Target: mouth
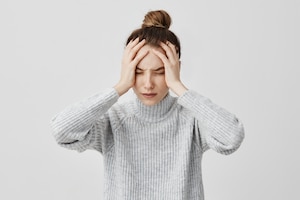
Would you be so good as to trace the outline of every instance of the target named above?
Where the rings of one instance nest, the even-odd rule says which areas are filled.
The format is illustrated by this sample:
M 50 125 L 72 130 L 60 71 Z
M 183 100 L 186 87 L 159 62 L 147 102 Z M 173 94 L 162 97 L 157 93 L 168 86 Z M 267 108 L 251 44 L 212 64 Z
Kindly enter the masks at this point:
M 156 96 L 158 94 L 156 93 L 142 93 L 142 95 L 146 98 L 152 98 Z

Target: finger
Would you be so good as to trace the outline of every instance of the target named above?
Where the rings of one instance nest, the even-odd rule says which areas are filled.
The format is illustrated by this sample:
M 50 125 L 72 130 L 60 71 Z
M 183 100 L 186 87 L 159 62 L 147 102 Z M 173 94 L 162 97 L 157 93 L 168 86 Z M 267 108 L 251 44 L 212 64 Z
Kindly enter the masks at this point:
M 130 40 L 130 41 L 125 48 L 124 53 L 125 54 L 129 54 L 129 53 L 134 46 L 138 43 L 139 39 L 137 37 L 136 39 L 132 40 L 134 39 Z
M 145 42 L 145 39 L 143 39 L 143 40 L 139 42 L 130 50 L 129 55 L 130 59 L 134 59 L 134 58 L 140 49 L 144 46 Z
M 171 60 L 175 60 L 175 57 L 173 52 L 170 46 L 169 46 L 165 43 L 161 42 L 160 45 L 164 50 L 166 53 L 167 57 Z
M 177 55 L 177 53 L 176 46 L 172 43 L 168 41 L 167 40 L 167 44 L 171 49 L 173 53 L 173 55 Z
M 165 54 L 164 54 L 159 51 L 155 49 L 152 49 L 153 53 L 159 57 L 161 59 L 165 66 L 168 65 L 169 65 L 169 61 Z
M 136 67 L 141 60 L 149 53 L 149 50 L 145 50 L 147 51 L 141 51 L 137 54 L 132 62 L 133 66 L 135 66 Z
M 127 45 L 127 47 L 130 49 L 136 45 L 139 41 L 139 40 L 138 36 L 137 38 L 133 40 L 133 38 Z
M 136 51 L 136 52 L 143 46 L 144 46 L 146 40 L 144 39 L 142 40 L 135 45 L 132 49 L 132 51 Z

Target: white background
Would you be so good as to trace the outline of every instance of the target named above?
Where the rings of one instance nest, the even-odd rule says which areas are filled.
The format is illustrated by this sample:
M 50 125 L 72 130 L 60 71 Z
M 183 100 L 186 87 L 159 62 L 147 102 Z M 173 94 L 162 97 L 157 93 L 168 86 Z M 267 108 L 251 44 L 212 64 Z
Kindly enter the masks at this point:
M 269 200 L 299 200 L 300 164 L 299 147 L 300 143 L 299 112 L 300 38 L 300 4 L 298 0 L 263 0 L 157 1 L 146 1 L 54 0 L 50 1 L 32 0 L 0 0 L 0 85 L 1 97 L 0 112 L 1 128 L 0 151 L 0 199 L 5 200 L 31 199 L 38 200 L 98 200 L 102 198 L 103 186 L 103 169 L 102 156 L 93 150 L 80 153 L 62 148 L 55 143 L 49 124 L 52 117 L 68 105 L 113 85 L 118 81 L 121 56 L 127 37 L 133 29 L 139 28 L 146 12 L 156 9 L 166 9 L 174 20 L 171 28 L 181 40 L 182 48 L 182 80 L 186 86 L 197 91 L 238 116 L 245 125 L 246 137 L 240 149 L 232 155 L 224 156 L 210 150 L 203 157 L 203 177 L 206 200 L 252 200 L 256 199 Z

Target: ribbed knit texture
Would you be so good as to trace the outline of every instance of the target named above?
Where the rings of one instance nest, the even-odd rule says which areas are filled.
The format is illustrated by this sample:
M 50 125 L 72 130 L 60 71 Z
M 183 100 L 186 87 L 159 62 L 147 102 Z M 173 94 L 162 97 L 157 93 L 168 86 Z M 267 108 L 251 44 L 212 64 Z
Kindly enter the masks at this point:
M 237 117 L 215 104 L 207 98 L 191 90 L 187 91 L 179 98 L 168 95 L 160 102 L 153 106 L 146 106 L 137 99 L 124 103 L 117 103 L 119 97 L 116 91 L 111 88 L 76 104 L 70 106 L 54 117 L 52 121 L 53 134 L 59 144 L 64 147 L 82 152 L 87 149 L 95 149 L 103 155 L 105 171 L 104 200 L 204 200 L 204 194 L 202 182 L 201 163 L 203 153 L 210 148 L 222 154 L 229 154 L 238 149 L 244 138 L 244 130 L 243 125 Z

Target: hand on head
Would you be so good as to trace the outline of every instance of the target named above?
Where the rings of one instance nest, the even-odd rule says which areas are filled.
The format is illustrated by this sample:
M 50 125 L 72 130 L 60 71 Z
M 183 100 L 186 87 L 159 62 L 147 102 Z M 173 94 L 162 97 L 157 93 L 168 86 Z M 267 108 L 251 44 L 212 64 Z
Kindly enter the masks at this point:
M 138 54 L 139 50 L 144 46 L 145 42 L 145 40 L 143 40 L 139 41 L 139 38 L 134 39 L 136 40 L 131 40 L 126 47 L 123 53 L 122 64 L 121 72 L 121 76 L 119 81 L 115 88 L 118 92 L 120 96 L 125 93 L 134 85 L 135 81 L 135 72 L 137 64 L 150 52 L 146 51 L 145 51 Z
M 160 45 L 163 50 L 164 50 L 165 54 L 155 49 L 152 50 L 154 54 L 158 56 L 162 61 L 164 65 L 165 69 L 165 78 L 167 86 L 171 89 L 175 87 L 172 86 L 176 84 L 179 82 L 181 82 L 180 79 L 180 62 L 179 58 L 175 45 L 174 45 L 168 41 L 165 43 L 161 42 Z
M 126 47 L 123 54 L 121 74 L 120 80 L 115 87 L 120 96 L 127 92 L 130 88 L 134 86 L 135 82 L 135 73 L 137 64 L 150 52 L 148 50 L 140 51 L 145 44 L 145 39 L 140 41 L 137 37 L 135 40 L 131 40 Z M 153 53 L 162 60 L 165 68 L 165 80 L 168 87 L 175 93 L 180 96 L 183 92 L 187 90 L 180 80 L 180 62 L 178 54 L 175 45 L 168 41 L 165 43 L 161 42 L 160 45 L 162 49 L 163 49 L 165 53 L 159 51 L 154 48 L 152 50 Z

